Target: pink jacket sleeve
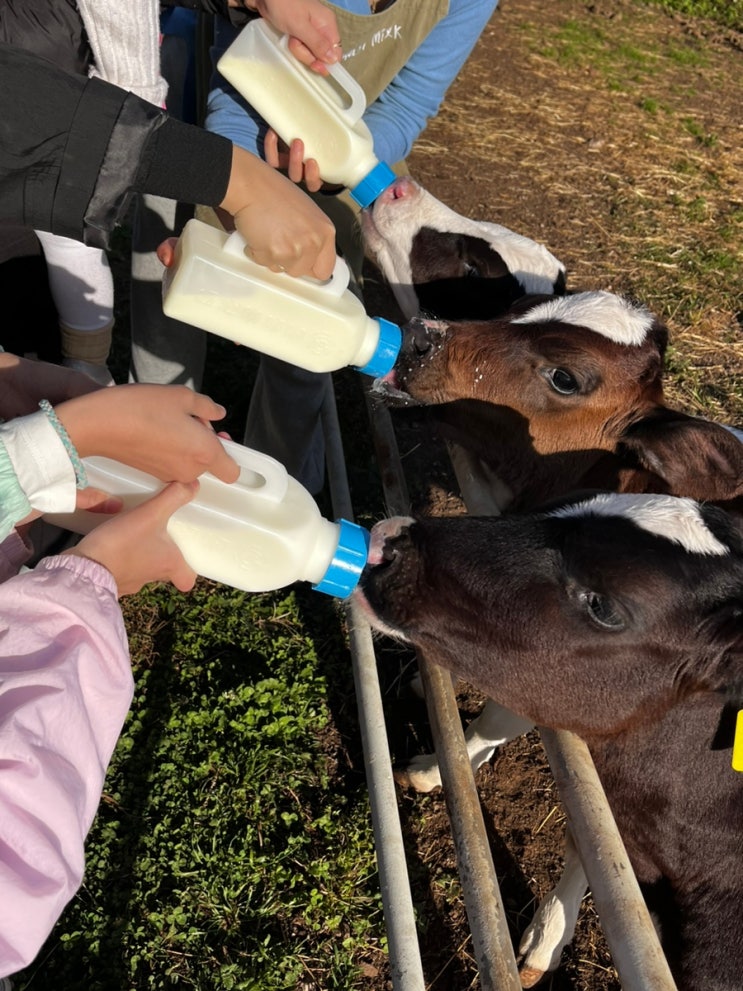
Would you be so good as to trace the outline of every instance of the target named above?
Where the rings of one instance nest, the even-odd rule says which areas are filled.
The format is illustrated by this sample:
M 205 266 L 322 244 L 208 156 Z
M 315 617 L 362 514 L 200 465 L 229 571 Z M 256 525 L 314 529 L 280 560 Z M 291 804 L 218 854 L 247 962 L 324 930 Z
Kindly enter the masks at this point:
M 33 960 L 65 907 L 81 884 L 84 867 L 84 842 L 99 804 L 107 767 L 132 700 L 133 685 L 127 641 L 113 577 L 105 568 L 87 559 L 73 556 L 44 558 L 34 570 L 11 578 L 0 586 L 0 977 L 16 972 Z

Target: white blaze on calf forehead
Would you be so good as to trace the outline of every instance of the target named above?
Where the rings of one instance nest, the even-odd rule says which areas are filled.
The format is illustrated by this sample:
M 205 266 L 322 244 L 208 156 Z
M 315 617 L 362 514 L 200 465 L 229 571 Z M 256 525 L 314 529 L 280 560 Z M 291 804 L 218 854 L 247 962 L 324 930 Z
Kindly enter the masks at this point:
M 602 335 L 617 343 L 627 345 L 641 345 L 653 324 L 654 317 L 646 308 L 631 303 L 622 297 L 603 291 L 592 291 L 552 299 L 537 305 L 512 323 L 521 324 L 557 321 L 583 327 Z
M 706 555 L 729 555 L 729 548 L 718 540 L 706 525 L 698 504 L 691 499 L 671 496 L 654 495 L 605 494 L 550 512 L 548 516 L 567 518 L 583 518 L 591 516 L 622 517 L 648 532 L 680 545 L 688 552 Z

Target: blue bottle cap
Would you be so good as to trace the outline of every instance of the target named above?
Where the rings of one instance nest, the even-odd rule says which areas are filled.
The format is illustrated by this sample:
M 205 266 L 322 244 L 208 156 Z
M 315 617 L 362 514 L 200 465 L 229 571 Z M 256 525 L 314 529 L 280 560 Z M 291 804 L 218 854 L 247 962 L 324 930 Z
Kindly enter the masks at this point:
M 394 182 L 397 177 L 391 168 L 385 162 L 379 162 L 354 188 L 349 190 L 351 197 L 363 208 L 368 206 L 387 188 Z
M 339 528 L 339 542 L 332 561 L 322 579 L 311 587 L 315 590 L 343 599 L 347 598 L 357 585 L 367 559 L 370 536 L 367 529 L 341 518 L 338 522 Z
M 398 325 L 381 317 L 376 319 L 380 328 L 379 339 L 376 350 L 365 366 L 361 367 L 357 366 L 356 370 L 376 378 L 386 375 L 392 368 L 396 360 L 402 344 L 402 331 Z

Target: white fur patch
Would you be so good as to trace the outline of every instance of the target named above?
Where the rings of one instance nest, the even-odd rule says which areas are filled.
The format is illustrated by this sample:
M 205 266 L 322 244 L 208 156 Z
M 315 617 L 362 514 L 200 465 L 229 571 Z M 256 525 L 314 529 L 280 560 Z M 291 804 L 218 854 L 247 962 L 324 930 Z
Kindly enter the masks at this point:
M 463 230 L 484 239 L 501 257 L 511 273 L 519 282 L 527 294 L 552 294 L 559 276 L 565 274 L 564 265 L 543 245 L 504 227 L 484 221 L 474 222 L 474 229 Z
M 556 297 L 537 305 L 512 322 L 518 324 L 558 321 L 587 328 L 620 344 L 637 346 L 642 344 L 653 324 L 653 315 L 645 308 L 631 303 L 622 297 L 605 291 L 591 291 L 563 297 Z
M 527 293 L 552 294 L 557 279 L 565 270 L 561 262 L 542 245 L 497 224 L 474 220 L 460 215 L 440 201 L 409 177 L 407 195 L 396 199 L 379 198 L 369 212 L 362 214 L 362 228 L 366 247 L 374 256 L 386 279 L 390 284 L 407 319 L 418 313 L 417 298 L 410 284 L 412 280 L 410 257 L 414 237 L 423 226 L 442 232 L 469 234 L 483 240 L 499 253 L 509 270 L 519 281 Z
M 714 536 L 705 523 L 697 503 L 690 499 L 661 495 L 605 494 L 550 512 L 549 516 L 567 518 L 579 518 L 588 516 L 623 517 L 648 532 L 678 544 L 690 553 L 719 556 L 729 554 L 729 549 Z
M 484 241 L 499 254 L 510 271 L 520 282 L 528 293 L 551 294 L 559 275 L 564 272 L 564 265 L 542 245 L 505 227 L 491 222 L 474 220 L 460 215 L 421 188 L 415 215 L 409 219 L 418 225 L 411 235 L 409 242 L 412 246 L 412 236 L 423 226 L 445 233 L 458 233 L 471 235 Z

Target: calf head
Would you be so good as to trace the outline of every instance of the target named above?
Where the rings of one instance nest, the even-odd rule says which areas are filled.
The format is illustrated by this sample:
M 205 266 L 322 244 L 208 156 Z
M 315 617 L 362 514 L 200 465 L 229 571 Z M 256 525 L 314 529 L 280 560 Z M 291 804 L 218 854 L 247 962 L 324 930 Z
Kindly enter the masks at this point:
M 528 296 L 518 302 L 503 316 L 495 320 L 446 322 L 415 318 L 406 325 L 403 344 L 394 369 L 375 385 L 380 395 L 437 405 L 463 399 L 480 401 L 506 409 L 526 420 L 536 450 L 545 452 L 592 446 L 610 450 L 623 425 L 662 402 L 662 367 L 667 338 L 666 328 L 648 311 L 608 292 L 591 292 L 562 297 Z
M 513 711 L 541 725 L 570 729 L 590 739 L 609 736 L 659 718 L 680 700 L 696 693 L 738 692 L 743 686 L 743 536 L 739 522 L 721 509 L 667 496 L 601 494 L 534 514 L 476 518 L 394 519 L 374 525 L 368 563 L 356 594 L 377 628 L 403 639 Z
M 523 509 L 577 488 L 598 488 L 629 492 L 658 492 L 714 501 L 735 509 L 743 505 L 743 445 L 734 433 L 716 424 L 674 411 L 664 405 L 662 379 L 667 330 L 648 310 L 610 292 L 587 292 L 561 297 L 527 296 L 515 303 L 508 313 L 494 320 L 445 322 L 415 318 L 406 325 L 402 350 L 392 372 L 374 386 L 388 404 L 432 404 L 434 420 L 442 434 L 476 456 L 510 490 L 510 509 Z
M 369 208 L 362 212 L 361 224 L 366 252 L 380 268 L 407 319 L 422 311 L 446 318 L 484 319 L 504 312 L 512 302 L 526 293 L 562 293 L 565 289 L 565 268 L 544 246 L 498 225 L 463 217 L 440 202 L 409 176 L 398 178 Z

